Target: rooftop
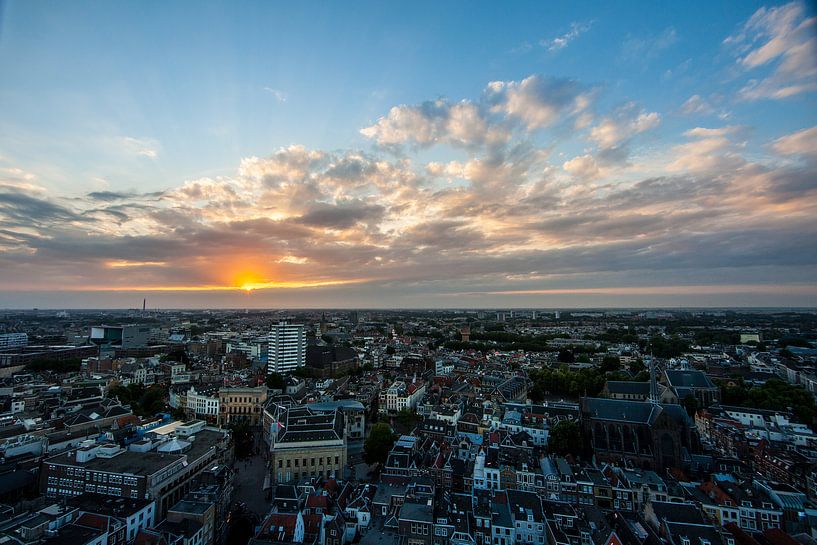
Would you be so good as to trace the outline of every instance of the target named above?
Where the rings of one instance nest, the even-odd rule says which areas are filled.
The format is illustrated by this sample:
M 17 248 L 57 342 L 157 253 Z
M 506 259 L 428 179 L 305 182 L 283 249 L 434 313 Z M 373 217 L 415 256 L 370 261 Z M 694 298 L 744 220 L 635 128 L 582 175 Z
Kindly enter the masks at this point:
M 203 430 L 198 433 L 189 450 L 183 454 L 160 453 L 155 451 L 141 452 L 125 451 L 115 456 L 108 458 L 99 457 L 83 462 L 77 462 L 74 451 L 67 452 L 45 460 L 48 463 L 70 466 L 77 466 L 98 471 L 146 476 L 154 474 L 166 467 L 184 458 L 190 463 L 204 456 L 211 448 L 216 447 L 223 437 L 220 432 Z

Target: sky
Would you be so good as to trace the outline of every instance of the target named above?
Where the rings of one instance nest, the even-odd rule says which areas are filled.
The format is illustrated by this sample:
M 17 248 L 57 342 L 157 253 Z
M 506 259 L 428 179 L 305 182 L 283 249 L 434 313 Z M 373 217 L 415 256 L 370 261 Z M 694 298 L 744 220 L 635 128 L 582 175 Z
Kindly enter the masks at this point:
M 468 307 L 817 307 L 817 12 L 807 2 L 291 2 L 54 2 L 0 1 L 0 308 L 137 308 L 145 298 L 149 308 Z

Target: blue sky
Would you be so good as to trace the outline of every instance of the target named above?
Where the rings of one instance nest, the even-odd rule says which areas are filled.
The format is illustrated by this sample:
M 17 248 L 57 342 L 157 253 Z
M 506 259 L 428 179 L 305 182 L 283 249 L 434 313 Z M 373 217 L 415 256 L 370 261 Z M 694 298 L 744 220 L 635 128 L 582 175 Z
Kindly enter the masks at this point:
M 121 304 L 129 288 L 230 286 L 236 282 L 169 266 L 166 250 L 129 256 L 100 246 L 95 237 L 154 242 L 163 234 L 213 236 L 248 219 L 276 222 L 258 234 L 255 257 L 252 238 L 232 257 L 250 267 L 259 307 L 303 292 L 305 307 L 313 303 L 315 284 L 335 279 L 375 286 L 398 304 L 408 289 L 413 300 L 434 303 L 433 293 L 451 289 L 449 274 L 403 276 L 391 269 L 371 277 L 350 270 L 364 263 L 376 269 L 389 259 L 409 259 L 420 269 L 446 255 L 485 292 L 526 291 L 539 305 L 550 301 L 540 290 L 620 287 L 627 273 L 590 262 L 566 266 L 557 282 L 543 276 L 545 256 L 532 257 L 530 252 L 612 248 L 662 232 L 701 237 L 739 228 L 737 218 L 751 215 L 761 240 L 784 236 L 779 220 L 788 214 L 803 234 L 815 225 L 805 219 L 814 199 L 814 129 L 817 119 L 814 9 L 802 3 L 727 2 L 665 3 L 446 2 L 368 3 L 98 2 L 52 3 L 13 1 L 0 4 L 0 168 L 4 169 L 7 209 L 0 219 L 8 240 L 0 255 L 14 272 L 0 279 L 0 290 L 29 293 L 44 306 L 54 279 L 20 274 L 48 255 L 58 285 L 76 291 L 76 304 Z M 559 232 L 548 212 L 513 209 L 519 199 L 548 201 L 560 217 L 588 217 L 583 226 L 599 222 L 591 201 L 630 192 L 637 183 L 667 175 L 679 195 L 700 191 L 701 199 L 657 196 L 654 203 L 606 211 L 618 221 L 656 219 L 651 232 L 630 231 L 611 241 L 592 233 Z M 696 262 L 691 243 L 670 251 L 685 253 L 685 272 L 669 280 L 653 262 L 634 265 L 643 286 L 727 283 L 710 269 L 728 270 L 728 263 Z M 350 156 L 391 167 L 389 183 L 352 181 L 322 192 L 313 187 Z M 815 271 L 814 252 L 782 271 L 746 273 L 740 285 L 795 283 L 797 296 L 769 295 L 766 301 L 802 301 L 803 282 Z M 418 247 L 413 237 L 434 219 L 480 243 L 456 255 L 438 239 Z M 269 237 L 288 224 L 301 224 L 328 207 L 355 214 L 353 222 L 309 224 L 310 234 Z M 766 191 L 766 201 L 720 204 L 712 195 L 748 192 L 737 180 L 751 179 Z M 46 251 L 56 228 L 84 259 L 81 263 Z M 679 226 L 666 221 L 667 212 L 687 208 L 710 218 L 697 231 L 691 218 Z M 318 246 L 328 255 L 347 246 L 354 255 L 341 271 L 320 261 Z M 739 258 L 770 265 L 766 245 L 742 245 Z M 20 193 L 37 201 L 24 204 L 46 215 L 36 225 L 22 225 Z M 489 190 L 503 192 L 492 212 L 462 206 L 462 199 L 491 199 Z M 321 298 L 334 290 L 346 305 L 358 302 L 348 285 L 320 287 Z M 526 234 L 511 233 L 497 213 L 518 213 Z M 207 293 L 177 295 L 179 304 L 207 306 Z M 280 168 L 317 153 L 294 179 Z M 255 195 L 255 205 L 222 198 L 239 190 Z M 768 193 L 781 184 L 797 190 L 784 201 Z M 489 296 L 462 295 L 463 305 L 478 305 Z M 191 205 L 191 186 L 204 179 L 208 190 L 195 189 L 197 205 Z M 190 258 L 222 260 L 199 247 Z M 86 294 L 100 283 L 123 291 Z M 507 268 L 483 261 L 485 256 L 508 261 Z M 726 294 L 723 301 L 741 304 L 743 295 Z M 439 204 L 433 212 L 422 210 L 428 198 Z M 5 304 L 29 306 L 17 295 Z M 283 260 L 288 270 L 265 265 Z M 125 261 L 150 265 L 110 266 Z

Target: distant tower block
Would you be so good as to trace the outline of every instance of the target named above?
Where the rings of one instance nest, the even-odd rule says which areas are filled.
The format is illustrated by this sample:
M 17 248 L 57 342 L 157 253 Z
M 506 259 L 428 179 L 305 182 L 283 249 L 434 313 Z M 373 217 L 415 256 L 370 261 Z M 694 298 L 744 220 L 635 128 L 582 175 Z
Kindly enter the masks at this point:
M 470 326 L 466 325 L 460 329 L 461 336 L 461 340 L 464 342 L 469 342 L 470 340 L 470 332 L 471 334 Z

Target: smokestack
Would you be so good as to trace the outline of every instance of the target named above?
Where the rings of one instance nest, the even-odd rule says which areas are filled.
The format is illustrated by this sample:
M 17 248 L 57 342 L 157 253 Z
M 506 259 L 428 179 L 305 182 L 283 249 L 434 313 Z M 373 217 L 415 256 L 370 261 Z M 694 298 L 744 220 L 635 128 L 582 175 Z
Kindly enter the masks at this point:
M 146 309 L 146 298 L 143 298 L 143 303 L 142 312 L 144 313 Z

